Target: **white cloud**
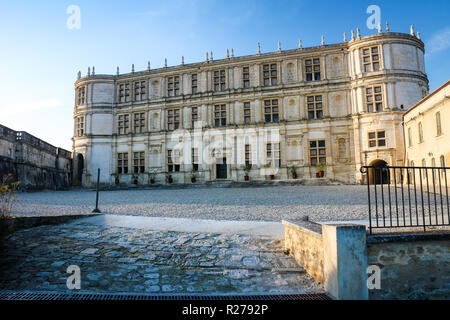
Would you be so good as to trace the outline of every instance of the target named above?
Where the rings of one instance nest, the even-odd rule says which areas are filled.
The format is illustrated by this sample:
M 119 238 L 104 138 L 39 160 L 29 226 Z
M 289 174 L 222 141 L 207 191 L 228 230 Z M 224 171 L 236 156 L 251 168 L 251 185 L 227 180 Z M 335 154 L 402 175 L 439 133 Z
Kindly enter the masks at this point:
M 26 113 L 33 113 L 47 109 L 62 107 L 63 105 L 62 101 L 55 99 L 41 99 L 43 100 L 23 101 L 6 101 L 0 105 L 0 119 L 3 117 L 21 114 Z
M 431 39 L 428 41 L 426 47 L 429 54 L 432 54 L 440 52 L 450 48 L 450 27 L 449 27 L 442 29 L 432 35 Z

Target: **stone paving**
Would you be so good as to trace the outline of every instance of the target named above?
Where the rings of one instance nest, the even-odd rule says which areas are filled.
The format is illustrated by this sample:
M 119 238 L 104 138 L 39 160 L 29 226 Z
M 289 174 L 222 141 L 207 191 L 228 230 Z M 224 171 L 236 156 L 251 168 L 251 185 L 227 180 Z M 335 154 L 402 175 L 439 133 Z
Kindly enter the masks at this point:
M 354 185 L 348 186 L 299 186 L 278 186 L 235 188 L 211 188 L 202 187 L 178 189 L 123 190 L 119 191 L 101 191 L 100 196 L 100 208 L 102 212 L 112 214 L 201 219 L 230 220 L 275 221 L 279 222 L 283 219 L 299 219 L 307 214 L 314 221 L 361 219 L 367 219 L 367 187 Z M 88 190 L 74 190 L 70 191 L 49 191 L 19 194 L 19 200 L 14 209 L 14 214 L 25 215 L 59 215 L 91 213 L 95 203 L 95 193 Z
M 312 293 L 323 292 L 322 286 L 314 281 L 292 258 L 284 253 L 282 241 L 269 236 L 236 234 L 160 231 L 82 223 L 75 221 L 59 225 L 37 227 L 18 231 L 8 237 L 0 249 L 0 290 L 62 291 L 67 291 L 66 282 L 69 275 L 66 270 L 69 265 L 78 265 L 81 270 L 81 291 L 90 292 L 167 293 L 229 294 L 250 293 Z

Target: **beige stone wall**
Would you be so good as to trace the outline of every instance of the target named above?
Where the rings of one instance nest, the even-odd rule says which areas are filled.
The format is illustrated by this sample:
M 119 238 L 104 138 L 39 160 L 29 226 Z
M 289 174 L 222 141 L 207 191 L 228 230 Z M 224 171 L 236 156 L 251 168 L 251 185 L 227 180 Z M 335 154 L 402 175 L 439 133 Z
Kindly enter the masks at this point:
M 381 269 L 381 288 L 378 290 L 369 290 L 369 295 L 370 299 L 450 299 L 450 240 L 443 240 L 441 241 L 416 241 L 370 244 L 367 246 L 368 256 L 368 265 L 378 265 Z
M 285 247 L 298 263 L 315 279 L 320 283 L 324 283 L 323 266 L 323 243 L 321 234 L 298 225 L 283 221 L 285 228 Z

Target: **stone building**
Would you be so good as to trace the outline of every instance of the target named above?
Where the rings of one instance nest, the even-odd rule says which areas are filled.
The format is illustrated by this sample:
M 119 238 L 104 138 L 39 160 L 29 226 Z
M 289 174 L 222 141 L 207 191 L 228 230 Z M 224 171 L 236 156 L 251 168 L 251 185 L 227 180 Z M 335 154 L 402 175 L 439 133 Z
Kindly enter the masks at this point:
M 63 189 L 71 186 L 72 164 L 71 152 L 61 148 L 57 148 L 23 131 L 15 131 L 0 124 L 0 178 L 8 174 L 12 174 L 16 180 L 20 181 L 19 188 L 23 190 L 52 189 Z
M 282 50 L 279 42 L 277 52 L 262 53 L 258 43 L 257 54 L 237 57 L 232 49 L 227 51 L 226 58 L 215 60 L 211 51 L 203 62 L 184 64 L 184 57 L 180 65 L 160 68 L 136 71 L 133 64 L 131 73 L 110 75 L 96 74 L 94 68 L 82 77 L 80 72 L 75 83 L 74 132 L 73 142 L 74 162 L 74 181 L 89 187 L 95 182 L 97 168 L 101 169 L 101 183 L 114 184 L 117 177 L 121 183 L 147 184 L 154 177 L 157 182 L 165 183 L 169 175 L 175 183 L 189 183 L 194 171 L 198 182 L 221 180 L 244 181 L 246 164 L 250 180 L 281 179 L 291 179 L 290 167 L 295 165 L 299 178 L 315 178 L 318 170 L 317 163 L 325 163 L 325 177 L 348 183 L 360 183 L 363 177 L 358 169 L 363 165 L 404 164 L 403 130 L 401 126 L 403 113 L 428 93 L 428 82 L 424 64 L 424 45 L 411 26 L 410 34 L 390 32 L 386 25 L 387 31 L 362 37 L 359 30 L 341 43 L 325 44 L 323 36 L 321 46 L 303 48 L 300 41 L 297 49 Z
M 403 117 L 404 121 L 404 133 L 406 145 L 406 161 L 407 166 L 429 167 L 447 167 L 450 162 L 450 79 L 437 89 L 425 97 L 407 111 L 405 113 Z

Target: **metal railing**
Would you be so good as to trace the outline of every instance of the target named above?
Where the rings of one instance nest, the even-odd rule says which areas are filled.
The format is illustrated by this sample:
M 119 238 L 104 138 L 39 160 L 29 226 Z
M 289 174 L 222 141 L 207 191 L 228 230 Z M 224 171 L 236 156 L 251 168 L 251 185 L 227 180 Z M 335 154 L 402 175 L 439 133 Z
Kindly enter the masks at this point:
M 392 166 L 362 166 L 360 170 L 365 177 L 367 187 L 369 219 L 369 230 L 371 235 L 374 229 L 396 229 L 401 228 L 414 229 L 419 228 L 426 232 L 438 227 L 450 226 L 449 186 L 447 177 L 450 172 L 450 167 L 414 167 Z

